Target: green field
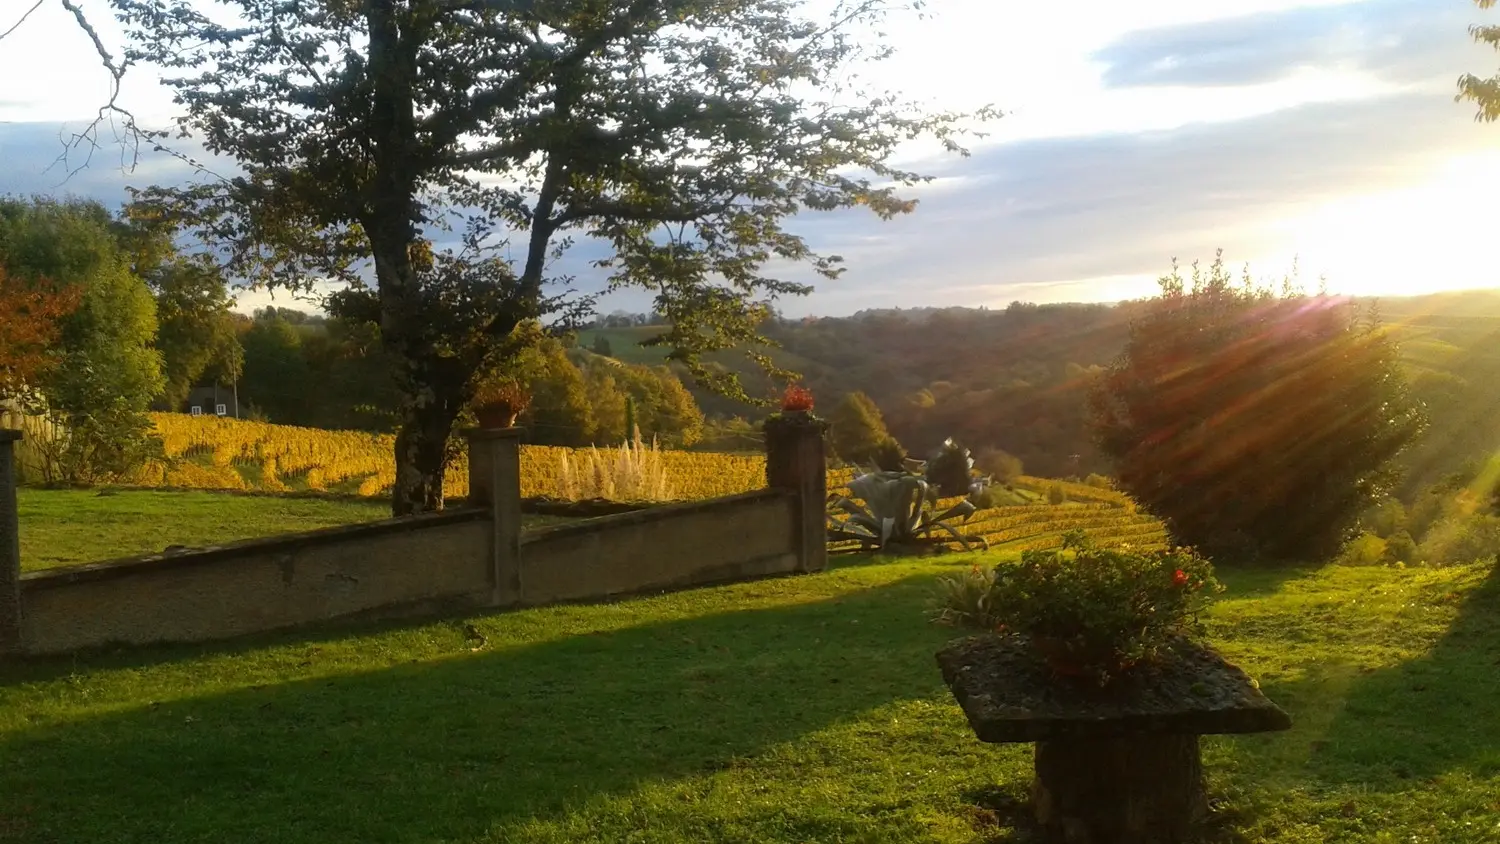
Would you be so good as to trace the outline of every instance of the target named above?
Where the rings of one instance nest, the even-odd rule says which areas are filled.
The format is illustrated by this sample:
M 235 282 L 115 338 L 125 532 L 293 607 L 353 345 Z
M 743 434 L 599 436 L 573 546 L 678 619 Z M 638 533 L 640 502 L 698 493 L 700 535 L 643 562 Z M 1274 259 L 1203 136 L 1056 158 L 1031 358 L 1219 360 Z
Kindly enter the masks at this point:
M 951 633 L 924 623 L 936 576 L 973 561 L 958 555 L 934 561 L 860 560 L 822 574 L 699 590 L 614 604 L 546 608 L 433 622 L 273 635 L 222 646 L 185 646 L 14 664 L 0 669 L 0 841 L 180 844 L 184 842 L 661 842 L 1022 842 L 1030 755 L 1025 747 L 990 748 L 975 741 L 939 678 L 932 654 Z M 1205 757 L 1220 815 L 1213 842 L 1475 843 L 1496 841 L 1500 786 L 1499 580 L 1485 567 L 1442 569 L 1336 568 L 1270 573 L 1222 570 L 1229 589 L 1209 616 L 1211 639 L 1293 714 L 1297 726 L 1286 734 L 1207 739 Z
M 652 366 L 665 365 L 668 347 L 652 347 L 639 345 L 644 341 L 663 333 L 664 326 L 634 326 L 628 327 L 583 329 L 579 332 L 577 343 L 579 348 L 591 350 L 596 339 L 602 337 L 610 344 L 610 356 L 624 363 Z M 760 370 L 740 351 L 724 351 L 705 355 L 706 360 L 719 363 L 741 374 L 754 374 Z M 777 365 L 805 374 L 810 370 L 823 368 L 816 362 L 783 349 L 769 349 L 769 353 Z
M 20 537 L 23 571 L 161 552 L 171 544 L 195 547 L 389 518 L 389 504 L 382 500 L 368 500 L 231 494 L 218 492 L 51 490 L 19 489 Z M 527 524 L 545 523 L 548 519 L 527 516 Z

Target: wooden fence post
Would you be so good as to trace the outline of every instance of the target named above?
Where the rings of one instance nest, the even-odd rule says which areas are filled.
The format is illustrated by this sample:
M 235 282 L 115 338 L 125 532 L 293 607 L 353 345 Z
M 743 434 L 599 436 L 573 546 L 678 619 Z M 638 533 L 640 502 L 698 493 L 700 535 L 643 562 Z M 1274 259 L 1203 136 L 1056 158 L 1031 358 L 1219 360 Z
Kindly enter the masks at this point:
M 472 429 L 466 433 L 469 445 L 469 501 L 472 505 L 489 507 L 492 525 L 491 560 L 492 603 L 497 606 L 519 603 L 522 598 L 520 555 L 521 511 L 519 448 L 522 428 L 512 427 L 500 429 Z
M 21 617 L 19 525 L 16 490 L 17 476 L 14 448 L 23 435 L 20 431 L 0 429 L 0 653 L 21 651 Z
M 784 413 L 767 420 L 765 426 L 767 457 L 767 483 L 770 488 L 794 492 L 798 498 L 797 529 L 800 571 L 813 572 L 824 570 L 828 564 L 826 511 L 827 503 L 827 478 L 825 436 L 828 429 L 827 423 L 808 414 Z

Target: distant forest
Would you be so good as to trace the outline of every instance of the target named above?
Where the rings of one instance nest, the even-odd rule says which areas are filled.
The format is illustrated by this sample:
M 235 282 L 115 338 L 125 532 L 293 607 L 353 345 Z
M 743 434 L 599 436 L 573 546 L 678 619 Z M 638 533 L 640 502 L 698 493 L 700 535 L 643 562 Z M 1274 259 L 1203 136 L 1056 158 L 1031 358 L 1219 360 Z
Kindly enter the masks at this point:
M 865 311 L 849 317 L 777 320 L 766 332 L 782 346 L 775 356 L 780 364 L 801 374 L 825 407 L 850 391 L 865 392 L 878 405 L 892 434 L 913 454 L 924 455 L 952 436 L 975 451 L 998 448 L 1022 459 L 1026 473 L 1057 477 L 1109 474 L 1110 468 L 1092 442 L 1085 398 L 1091 377 L 1121 354 L 1137 304 L 1036 304 L 1016 303 L 997 310 L 966 308 Z M 1404 496 L 1457 474 L 1471 475 L 1500 456 L 1500 289 L 1355 301 L 1362 308 L 1374 307 L 1400 343 L 1414 395 L 1426 405 L 1432 426 L 1404 458 Z M 629 347 L 653 331 L 617 314 L 610 327 L 584 333 L 583 341 L 607 336 L 615 355 L 642 362 L 659 352 Z M 718 397 L 695 394 L 711 418 L 744 413 Z M 772 389 L 747 366 L 725 355 L 724 364 L 744 373 L 753 393 Z
M 1016 303 L 1002 310 L 952 309 L 915 311 L 871 311 L 845 318 L 781 322 L 772 333 L 788 352 L 807 362 L 807 381 L 814 391 L 830 396 L 857 389 L 870 395 L 881 409 L 891 432 L 912 452 L 924 453 L 951 435 L 972 448 L 998 447 L 1022 459 L 1026 472 L 1049 477 L 1110 472 L 1092 441 L 1085 399 L 1091 375 L 1112 362 L 1123 348 L 1135 305 L 1036 305 Z M 1406 495 L 1456 473 L 1472 474 L 1500 454 L 1500 290 L 1359 301 L 1361 307 L 1373 306 L 1399 340 L 1414 395 L 1426 405 L 1432 426 L 1404 459 Z
M 779 364 L 800 374 L 826 409 L 850 392 L 864 392 L 876 402 L 891 433 L 913 454 L 925 455 L 951 436 L 977 452 L 996 448 L 1020 458 L 1027 473 L 1055 477 L 1109 474 L 1110 467 L 1092 443 L 1085 397 L 1091 377 L 1121 353 L 1135 306 L 1131 303 L 1042 305 L 1015 303 L 1001 310 L 962 308 L 868 311 L 841 318 L 776 319 L 765 331 L 782 346 L 773 355 Z M 539 378 L 538 404 L 529 415 L 538 440 L 565 443 L 618 436 L 625 426 L 625 396 L 630 396 L 630 419 L 673 445 L 713 449 L 755 448 L 754 421 L 766 411 L 699 390 L 678 373 L 707 422 L 682 404 L 677 381 L 663 366 L 663 350 L 639 345 L 659 330 L 657 316 L 615 313 L 559 343 Z M 1399 339 L 1414 393 L 1427 406 L 1432 427 L 1405 459 L 1407 494 L 1460 472 L 1473 473 L 1500 450 L 1500 290 L 1385 299 L 1373 303 Z M 377 341 L 329 321 L 283 310 L 264 312 L 241 326 L 246 356 L 242 390 L 248 401 L 272 420 L 333 427 L 383 428 L 389 424 L 375 408 L 387 406 Z M 714 361 L 741 373 L 751 395 L 771 396 L 776 387 L 737 353 L 720 353 Z M 607 412 L 589 413 L 588 404 L 609 405 Z

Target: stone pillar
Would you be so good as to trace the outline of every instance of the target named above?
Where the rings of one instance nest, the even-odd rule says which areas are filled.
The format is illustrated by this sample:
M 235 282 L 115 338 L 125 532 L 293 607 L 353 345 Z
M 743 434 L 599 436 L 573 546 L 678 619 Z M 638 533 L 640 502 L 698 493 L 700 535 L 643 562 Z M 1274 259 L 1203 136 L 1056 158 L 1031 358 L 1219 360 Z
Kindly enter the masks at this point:
M 804 572 L 822 571 L 827 565 L 827 489 L 825 436 L 828 429 L 827 423 L 808 413 L 781 413 L 768 419 L 765 425 L 767 456 L 767 483 L 770 488 L 794 492 L 798 498 L 797 538 L 800 570 Z
M 474 429 L 467 432 L 469 447 L 469 504 L 487 507 L 490 511 L 492 528 L 491 555 L 492 602 L 498 606 L 519 603 L 522 597 L 520 557 L 521 507 L 519 447 L 522 429 L 513 427 L 498 429 Z
M 0 429 L 0 653 L 21 651 L 21 619 L 19 530 L 16 491 L 17 474 L 14 447 L 23 435 L 20 431 Z

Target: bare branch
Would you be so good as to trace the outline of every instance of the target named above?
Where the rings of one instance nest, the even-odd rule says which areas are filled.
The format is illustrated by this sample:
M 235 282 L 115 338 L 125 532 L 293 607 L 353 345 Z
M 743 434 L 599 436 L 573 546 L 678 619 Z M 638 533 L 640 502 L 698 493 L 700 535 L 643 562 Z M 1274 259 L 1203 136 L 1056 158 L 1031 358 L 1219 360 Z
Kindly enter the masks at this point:
M 29 17 L 33 13 L 41 6 L 44 0 L 37 0 L 21 17 L 20 19 L 3 33 L 0 33 L 0 41 L 11 34 L 25 22 Z
M 80 28 L 89 36 L 101 61 L 111 78 L 109 99 L 98 110 L 95 118 L 83 130 L 73 133 L 71 138 L 63 141 L 64 148 L 48 170 L 61 163 L 67 171 L 64 182 L 78 171 L 88 166 L 98 148 L 98 130 L 108 122 L 116 131 L 116 139 L 121 145 L 121 168 L 129 173 L 139 161 L 141 140 L 158 136 L 140 128 L 133 113 L 118 105 L 121 82 L 130 64 L 129 58 L 117 63 L 82 9 L 72 0 L 60 0 L 61 4 L 72 14 Z M 69 167 L 69 154 L 86 145 L 88 150 L 84 163 L 76 167 Z M 122 120 L 123 126 L 115 126 L 116 117 Z M 122 127 L 124 131 L 123 138 L 120 133 Z

